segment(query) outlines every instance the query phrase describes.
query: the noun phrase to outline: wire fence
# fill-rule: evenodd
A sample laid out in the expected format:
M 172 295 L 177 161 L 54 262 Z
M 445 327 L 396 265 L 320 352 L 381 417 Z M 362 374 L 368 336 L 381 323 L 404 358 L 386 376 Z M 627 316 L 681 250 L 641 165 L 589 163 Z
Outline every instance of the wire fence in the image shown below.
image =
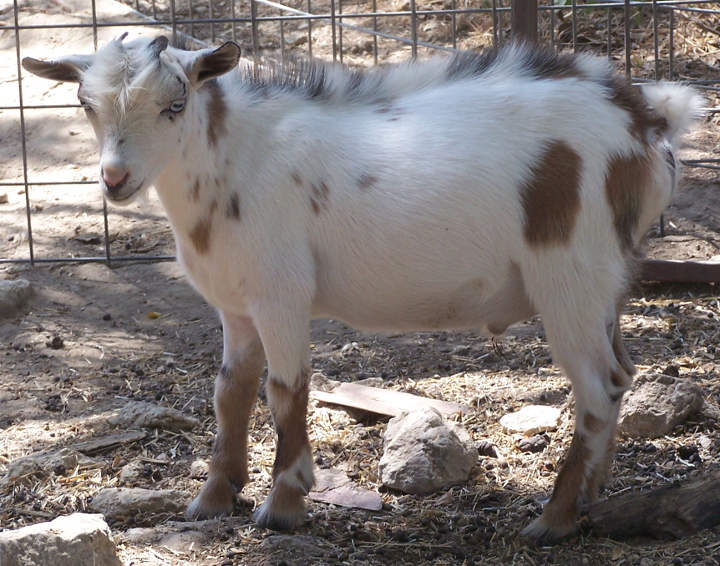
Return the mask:
M 99 29 L 116 28 L 118 34 L 129 27 L 144 26 L 185 39 L 197 47 L 231 39 L 239 43 L 258 65 L 263 58 L 281 59 L 290 55 L 322 58 L 352 65 L 369 65 L 432 53 L 501 45 L 512 37 L 510 0 L 426 0 L 427 7 L 416 0 L 288 0 L 287 5 L 269 0 L 125 0 L 132 9 L 132 18 L 105 18 L 98 16 L 97 4 L 114 0 L 90 0 L 90 21 L 24 23 L 21 2 L 13 1 L 11 23 L 0 26 L 0 32 L 14 34 L 18 91 L 16 104 L 3 104 L 0 111 L 18 115 L 14 126 L 19 130 L 22 171 L 14 180 L 0 179 L 0 189 L 14 187 L 24 191 L 27 255 L 0 258 L 0 263 L 112 262 L 173 260 L 173 255 L 111 253 L 110 224 L 106 202 L 102 202 L 104 254 L 81 256 L 37 256 L 34 243 L 32 190 L 45 186 L 94 185 L 96 180 L 36 179 L 28 161 L 26 113 L 38 109 L 79 109 L 78 103 L 54 104 L 24 104 L 22 58 L 24 33 L 31 32 L 63 33 L 73 29 L 91 29 L 93 47 L 97 50 Z M 711 73 L 711 65 L 693 65 L 693 54 L 678 48 L 681 42 L 687 43 L 688 29 L 705 29 L 720 36 L 720 30 L 712 27 L 720 13 L 720 3 L 703 0 L 679 0 L 581 2 L 557 1 L 540 5 L 525 18 L 540 42 L 557 49 L 594 52 L 615 60 L 633 83 L 662 79 L 683 80 L 708 93 L 712 102 L 720 93 L 720 73 Z M 686 166 L 720 169 L 720 158 L 712 156 L 685 161 Z M 713 101 L 707 111 L 712 115 L 720 111 Z M 512 2 L 516 5 L 537 6 L 537 2 Z M 651 35 L 651 42 L 643 42 L 638 34 Z

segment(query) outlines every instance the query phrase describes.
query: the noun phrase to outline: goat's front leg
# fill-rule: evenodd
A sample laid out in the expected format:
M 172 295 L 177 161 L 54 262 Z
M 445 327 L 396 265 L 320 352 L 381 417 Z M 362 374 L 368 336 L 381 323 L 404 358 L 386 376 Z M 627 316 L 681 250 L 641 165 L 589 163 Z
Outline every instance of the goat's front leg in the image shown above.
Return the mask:
M 255 327 L 249 318 L 242 318 L 221 312 L 224 348 L 222 369 L 216 379 L 214 400 L 218 429 L 207 481 L 199 494 L 188 507 L 186 516 L 191 519 L 212 517 L 232 513 L 235 493 L 248 482 L 247 453 L 248 422 L 257 397 L 260 376 L 263 370 L 265 359 L 262 345 Z
M 267 500 L 255 511 L 254 518 L 259 526 L 276 530 L 290 530 L 301 524 L 305 519 L 305 497 L 314 483 L 311 447 L 309 441 L 306 422 L 309 382 L 309 310 L 290 307 L 281 309 L 274 305 L 267 309 L 259 309 L 255 320 L 267 353 L 268 365 L 268 378 L 266 384 L 266 392 L 277 435 L 276 453 L 273 469 L 273 485 Z

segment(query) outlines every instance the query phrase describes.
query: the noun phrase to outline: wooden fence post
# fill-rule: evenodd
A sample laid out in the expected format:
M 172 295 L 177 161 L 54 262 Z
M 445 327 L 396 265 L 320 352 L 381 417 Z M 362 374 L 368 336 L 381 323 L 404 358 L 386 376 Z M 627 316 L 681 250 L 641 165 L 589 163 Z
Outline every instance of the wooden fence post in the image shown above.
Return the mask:
M 537 0 L 512 0 L 512 14 L 511 18 L 512 28 L 512 36 L 514 40 L 521 40 L 533 43 L 537 43 L 538 31 L 538 5 Z

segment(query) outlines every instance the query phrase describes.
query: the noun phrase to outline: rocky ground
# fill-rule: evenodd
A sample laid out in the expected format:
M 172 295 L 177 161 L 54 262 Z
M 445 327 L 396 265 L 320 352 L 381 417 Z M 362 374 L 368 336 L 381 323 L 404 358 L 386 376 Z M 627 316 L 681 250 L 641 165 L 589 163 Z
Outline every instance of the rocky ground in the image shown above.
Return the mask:
M 429 494 L 408 495 L 386 486 L 380 467 L 389 418 L 312 401 L 309 423 L 317 468 L 341 471 L 356 491 L 379 498 L 381 509 L 372 511 L 310 501 L 307 523 L 293 536 L 256 529 L 249 516 L 269 490 L 275 436 L 263 394 L 250 426 L 251 481 L 231 518 L 199 523 L 183 521 L 181 509 L 202 484 L 215 432 L 211 395 L 221 351 L 221 329 L 215 313 L 189 288 L 175 262 L 104 264 L 2 265 L 0 279 L 30 281 L 32 296 L 16 287 L 6 308 L 0 300 L 0 509 L 0 534 L 74 513 L 104 513 L 108 527 L 88 518 L 86 540 L 103 550 L 109 532 L 122 564 L 499 564 L 719 564 L 718 527 L 675 541 L 640 539 L 613 541 L 584 531 L 553 547 L 534 546 L 517 534 L 539 512 L 571 437 L 573 405 L 569 384 L 552 362 L 539 319 L 514 326 L 503 339 L 491 341 L 469 332 L 427 333 L 382 336 L 360 334 L 335 321 L 314 321 L 312 328 L 312 363 L 316 383 L 355 382 L 468 405 L 471 411 L 446 418 L 467 432 L 461 445 L 475 449 L 467 480 Z M 717 286 L 634 286 L 622 324 L 631 355 L 640 370 L 635 399 L 628 403 L 608 495 L 630 494 L 720 471 L 719 297 Z M 101 204 L 94 187 L 35 186 L 30 194 L 38 256 L 86 256 L 103 254 Z M 720 254 L 720 193 L 716 171 L 691 169 L 666 216 L 666 236 L 653 229 L 647 248 L 654 257 L 709 259 Z M 27 113 L 31 173 L 41 180 L 92 178 L 96 161 L 91 138 L 78 109 Z M 171 233 L 154 198 L 133 208 L 110 211 L 112 254 L 172 255 Z M 8 203 L 0 202 L 0 257 L 27 256 L 23 190 L 7 190 Z M 93 43 L 77 29 L 47 32 L 24 31 L 26 54 L 38 56 Z M 500 420 L 527 406 L 554 407 L 556 415 L 551 425 L 519 432 Z M 27 80 L 27 104 L 72 101 L 73 88 Z M 684 158 L 717 154 L 716 122 L 709 122 L 688 140 Z M 25 12 L 26 21 L 87 21 L 87 14 L 64 9 L 67 1 Z M 2 179 L 18 180 L 18 147 L 11 142 L 0 147 Z M 14 35 L 0 30 L 2 78 L 13 74 Z M 0 114 L 3 139 L 16 140 L 16 116 L 7 110 Z M 675 401 L 654 413 L 643 399 Z M 17 94 L 17 82 L 0 83 L 3 95 Z M 472 22 L 467 31 L 487 39 L 487 29 Z M 717 48 L 708 41 L 702 61 L 711 61 Z M 662 436 L 647 438 L 648 421 L 654 431 L 665 426 Z M 592 26 L 582 33 L 592 42 L 597 30 Z M 367 60 L 371 44 L 356 53 Z M 4 21 L 13 14 L 0 8 Z M 19 297 L 27 302 L 13 311 Z

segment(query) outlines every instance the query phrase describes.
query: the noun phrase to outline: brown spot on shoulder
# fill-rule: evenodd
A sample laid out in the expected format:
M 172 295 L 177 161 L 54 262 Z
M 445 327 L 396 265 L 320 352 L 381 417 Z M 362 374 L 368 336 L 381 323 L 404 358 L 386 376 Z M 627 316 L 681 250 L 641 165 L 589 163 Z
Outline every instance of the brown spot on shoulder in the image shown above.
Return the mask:
M 227 118 L 227 107 L 221 87 L 217 80 L 210 80 L 203 87 L 208 93 L 207 116 L 208 121 L 207 128 L 207 136 L 211 145 L 216 146 L 221 136 L 226 134 L 227 128 L 226 120 Z
M 580 156 L 565 141 L 553 141 L 548 146 L 541 158 L 531 169 L 530 177 L 521 190 L 521 198 L 525 214 L 524 229 L 525 240 L 532 246 L 557 245 L 565 243 L 570 239 L 580 207 L 579 187 L 582 163 Z
M 212 219 L 214 214 L 217 209 L 217 201 L 213 201 L 206 216 L 197 222 L 190 232 L 189 236 L 192 243 L 198 253 L 203 254 L 207 253 L 210 247 L 212 224 Z
M 301 186 L 303 184 L 300 176 L 298 172 L 296 171 L 295 171 L 291 173 L 291 177 L 294 182 L 297 186 Z
M 228 205 L 226 211 L 226 216 L 229 218 L 238 220 L 240 217 L 240 207 L 239 196 L 237 193 L 233 193 L 229 200 Z
M 623 250 L 632 250 L 635 245 L 635 234 L 638 224 L 643 195 L 650 172 L 649 160 L 645 155 L 634 155 L 627 156 L 616 156 L 609 160 L 606 176 L 606 197 L 613 215 L 615 229 Z
M 211 224 L 209 218 L 204 218 L 196 223 L 189 235 L 192 242 L 197 252 L 203 254 L 209 250 L 210 240 Z
M 359 188 L 365 190 L 370 189 L 374 187 L 378 180 L 376 176 L 367 173 L 363 173 L 358 179 L 357 183 Z

